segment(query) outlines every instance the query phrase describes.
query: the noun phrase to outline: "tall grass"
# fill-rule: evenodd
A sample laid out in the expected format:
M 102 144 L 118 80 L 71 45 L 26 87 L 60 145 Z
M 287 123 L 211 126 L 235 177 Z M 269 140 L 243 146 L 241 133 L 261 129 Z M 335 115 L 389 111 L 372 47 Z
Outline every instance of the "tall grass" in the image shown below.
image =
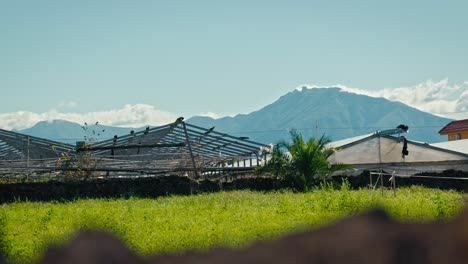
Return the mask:
M 102 199 L 80 200 L 64 203 L 17 202 L 0 206 L 0 248 L 10 260 L 24 262 L 36 261 L 50 243 L 61 244 L 72 236 L 79 229 L 86 228 L 107 230 L 117 235 L 132 249 L 141 254 L 176 253 L 188 250 L 205 250 L 217 246 L 243 247 L 256 240 L 271 239 L 298 230 L 315 228 L 335 222 L 344 216 L 352 215 L 374 207 L 382 207 L 393 217 L 402 221 L 431 221 L 437 219 L 449 219 L 457 215 L 464 205 L 464 195 L 453 191 L 444 191 L 415 187 L 399 189 L 395 198 L 391 191 L 385 191 L 383 197 L 380 191 L 361 190 L 351 191 L 345 183 L 339 191 L 325 187 L 308 193 L 295 193 L 287 191 L 264 193 L 248 191 L 238 191 L 188 196 L 175 196 L 156 199 Z

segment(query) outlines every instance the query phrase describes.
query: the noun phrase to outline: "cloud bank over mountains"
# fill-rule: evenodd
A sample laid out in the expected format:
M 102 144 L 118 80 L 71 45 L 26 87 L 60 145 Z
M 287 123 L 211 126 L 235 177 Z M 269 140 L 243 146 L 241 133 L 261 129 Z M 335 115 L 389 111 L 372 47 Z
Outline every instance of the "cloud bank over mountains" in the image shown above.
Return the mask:
M 348 87 L 344 85 L 334 85 L 331 87 L 338 87 L 347 92 L 365 95 L 373 97 L 382 97 L 394 101 L 398 101 L 420 110 L 444 117 L 456 119 L 463 119 L 468 118 L 468 80 L 461 85 L 449 83 L 448 79 L 444 79 L 437 82 L 430 80 L 413 86 L 393 88 L 387 88 L 374 91 Z M 300 90 L 304 88 L 308 89 L 321 88 L 325 86 L 313 85 L 301 85 L 296 89 Z
M 101 124 L 114 126 L 127 127 L 141 127 L 147 125 L 161 125 L 176 121 L 177 116 L 171 113 L 155 109 L 154 106 L 143 104 L 136 104 L 132 105 L 128 104 L 121 108 L 107 111 L 102 111 L 86 113 L 62 113 L 54 109 L 44 113 L 36 113 L 25 111 L 21 111 L 10 113 L 0 114 L 0 128 L 9 130 L 14 129 L 21 129 L 28 128 L 36 124 L 37 122 L 58 119 L 65 120 L 82 124 L 85 122 L 91 123 L 100 122 Z
M 178 117 L 176 114 L 156 109 L 154 106 L 146 104 L 128 104 L 119 109 L 85 113 L 70 112 L 71 109 L 76 109 L 77 105 L 75 102 L 61 102 L 58 106 L 59 110 L 55 109 L 50 110 L 44 113 L 38 113 L 23 111 L 0 114 L 0 128 L 9 130 L 14 129 L 22 129 L 31 127 L 40 121 L 59 119 L 66 120 L 82 124 L 86 122 L 90 123 L 99 122 L 104 125 L 124 127 L 141 127 L 147 125 L 155 126 L 169 123 L 174 121 Z M 387 88 L 375 91 L 352 88 L 342 85 L 334 85 L 329 87 L 340 87 L 343 91 L 377 97 L 382 97 L 394 101 L 398 101 L 423 111 L 445 117 L 456 119 L 463 119 L 468 118 L 468 80 L 461 84 L 450 84 L 447 78 L 436 82 L 431 80 L 413 86 L 393 88 Z M 307 85 L 302 85 L 297 88 L 299 90 L 304 89 L 323 88 L 329 86 Z M 221 117 L 214 112 L 207 112 L 199 115 L 215 118 Z

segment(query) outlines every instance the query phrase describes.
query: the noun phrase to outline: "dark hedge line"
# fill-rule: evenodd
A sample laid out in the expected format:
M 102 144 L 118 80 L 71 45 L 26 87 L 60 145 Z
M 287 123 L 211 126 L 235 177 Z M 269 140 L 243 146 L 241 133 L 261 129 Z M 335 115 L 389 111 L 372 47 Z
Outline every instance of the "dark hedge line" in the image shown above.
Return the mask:
M 125 198 L 132 197 L 153 198 L 170 195 L 185 195 L 226 190 L 241 190 L 246 189 L 258 191 L 273 191 L 287 188 L 286 183 L 279 179 L 264 177 L 248 177 L 238 178 L 228 182 L 222 182 L 206 180 L 197 182 L 186 177 L 174 176 L 167 176 L 156 178 L 110 179 L 101 179 L 81 181 L 70 181 L 66 182 L 60 181 L 14 183 L 0 184 L 0 203 L 7 203 L 15 201 L 68 201 L 83 198 Z M 415 185 L 420 185 L 431 188 L 447 189 L 468 192 L 468 181 L 460 179 L 403 178 L 396 178 L 397 187 Z M 364 171 L 361 175 L 354 177 L 337 176 L 332 179 L 333 185 L 340 186 L 343 179 L 347 180 L 353 189 L 368 187 L 369 183 L 369 171 Z M 468 178 L 468 172 L 449 170 L 439 174 L 429 173 L 423 174 L 427 176 Z M 384 187 L 390 187 L 389 176 L 384 176 Z M 373 176 L 374 185 L 378 177 Z M 381 187 L 379 182 L 377 187 Z
M 155 178 L 111 179 L 101 179 L 81 181 L 60 181 L 32 182 L 0 184 L 0 203 L 6 203 L 16 201 L 68 201 L 80 198 L 125 198 L 132 197 L 153 198 L 170 195 L 184 195 L 195 194 L 205 192 L 214 192 L 222 190 L 237 190 L 246 189 L 262 191 L 266 191 L 277 190 L 285 188 L 283 182 L 272 178 L 260 177 L 239 178 L 229 182 L 217 182 L 206 180 L 199 182 L 193 181 L 186 177 L 174 176 L 167 176 Z

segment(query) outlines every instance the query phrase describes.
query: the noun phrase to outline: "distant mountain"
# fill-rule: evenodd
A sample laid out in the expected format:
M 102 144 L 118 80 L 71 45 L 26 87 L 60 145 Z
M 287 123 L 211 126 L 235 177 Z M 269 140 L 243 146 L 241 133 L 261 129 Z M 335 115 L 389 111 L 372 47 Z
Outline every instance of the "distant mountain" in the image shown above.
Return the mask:
M 400 124 L 407 124 L 410 128 L 410 132 L 406 136 L 410 139 L 429 143 L 445 141 L 445 137 L 440 136 L 437 132 L 452 120 L 433 115 L 408 106 L 403 103 L 346 92 L 338 88 L 321 88 L 295 90 L 283 96 L 271 104 L 257 111 L 247 114 L 240 114 L 233 117 L 225 117 L 217 119 L 197 116 L 191 118 L 186 122 L 204 127 L 210 127 L 215 126 L 216 130 L 237 135 L 248 136 L 250 139 L 264 143 L 275 143 L 282 139 L 289 139 L 289 129 L 296 129 L 306 137 L 315 136 L 316 132 L 316 124 L 318 124 L 318 136 L 324 134 L 334 140 L 338 140 L 359 135 L 367 134 L 379 130 L 394 128 Z
M 54 120 L 52 121 L 42 121 L 30 128 L 18 131 L 18 132 L 29 135 L 48 139 L 67 143 L 74 144 L 78 141 L 98 140 L 102 140 L 111 138 L 115 135 L 123 135 L 128 133 L 132 130 L 138 131 L 139 129 L 132 128 L 126 128 L 107 126 L 96 124 L 91 124 L 83 125 L 63 120 Z
M 315 136 L 316 130 L 316 124 L 318 124 L 318 136 L 324 134 L 333 140 L 338 140 L 359 135 L 367 134 L 379 130 L 394 128 L 400 124 L 407 124 L 410 128 L 410 133 L 406 135 L 408 139 L 430 143 L 445 141 L 446 137 L 440 136 L 437 132 L 452 120 L 423 112 L 399 102 L 390 101 L 383 98 L 377 98 L 346 92 L 338 88 L 315 88 L 309 89 L 295 90 L 283 96 L 271 104 L 251 113 L 216 119 L 198 116 L 187 119 L 188 123 L 208 128 L 215 126 L 215 130 L 239 136 L 247 136 L 252 140 L 264 143 L 276 143 L 280 140 L 289 138 L 289 129 L 296 129 L 306 137 Z M 87 126 L 62 120 L 40 122 L 28 129 L 20 130 L 19 132 L 39 137 L 74 144 L 85 139 L 102 140 L 111 138 L 115 135 L 123 135 L 128 133 L 132 130 L 138 131 L 145 128 L 124 128 L 91 124 Z

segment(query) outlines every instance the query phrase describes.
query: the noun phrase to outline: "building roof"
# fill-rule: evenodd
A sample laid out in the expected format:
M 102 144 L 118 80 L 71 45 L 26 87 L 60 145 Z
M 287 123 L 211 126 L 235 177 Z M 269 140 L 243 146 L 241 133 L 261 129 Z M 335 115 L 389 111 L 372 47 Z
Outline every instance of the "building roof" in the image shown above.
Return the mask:
M 458 152 L 468 154 L 468 139 L 463 139 L 465 140 L 460 140 L 443 142 L 431 144 L 433 146 Z
M 399 125 L 397 128 L 380 131 L 376 131 L 373 133 L 358 136 L 337 141 L 330 142 L 327 146 L 329 148 L 339 148 L 348 147 L 349 145 L 353 145 L 374 137 L 379 136 L 387 136 L 399 134 L 399 138 L 402 133 L 407 133 L 408 129 L 408 127 L 404 125 Z
M 451 133 L 454 133 L 464 131 L 468 131 L 468 119 L 463 119 L 465 120 L 459 120 L 453 121 L 451 122 L 439 131 L 439 134 L 444 135 Z
M 349 144 L 365 139 L 374 135 L 376 133 L 369 133 L 371 134 L 367 134 L 349 138 L 344 139 L 337 141 L 330 142 L 327 146 L 329 148 L 340 148 Z

